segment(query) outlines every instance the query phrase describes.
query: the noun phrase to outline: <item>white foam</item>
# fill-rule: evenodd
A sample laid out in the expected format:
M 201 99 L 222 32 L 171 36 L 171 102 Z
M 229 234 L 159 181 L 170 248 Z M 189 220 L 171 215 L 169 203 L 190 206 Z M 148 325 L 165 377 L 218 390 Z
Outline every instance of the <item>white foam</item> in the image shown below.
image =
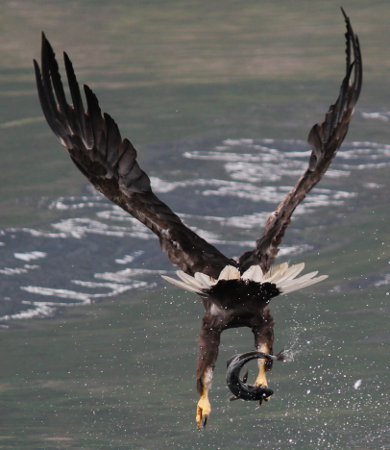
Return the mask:
M 28 262 L 30 261 L 39 259 L 44 258 L 47 256 L 47 253 L 39 251 L 32 251 L 34 252 L 22 253 L 14 253 L 14 257 L 21 260 Z
M 77 218 L 65 219 L 52 225 L 52 227 L 58 230 L 66 236 L 81 239 L 89 234 L 110 236 L 117 237 L 124 237 L 128 236 L 135 237 L 142 239 L 150 239 L 150 231 L 146 234 L 143 227 L 142 232 L 139 232 L 138 226 L 134 231 L 133 226 L 120 226 L 109 223 L 108 224 L 100 221 L 83 217 L 85 218 Z M 131 225 L 130 220 L 128 225 Z
M 3 267 L 5 268 L 0 269 L 0 274 L 10 276 L 23 274 L 27 273 L 32 270 L 37 269 L 40 267 L 37 265 L 33 265 L 25 264 L 25 265 L 21 267 L 15 268 Z
M 253 248 L 269 215 L 283 198 L 306 168 L 310 151 L 306 142 L 293 140 L 277 141 L 270 139 L 231 138 L 223 141 L 209 151 L 191 151 L 184 154 L 186 158 L 220 162 L 227 175 L 221 175 L 220 163 L 218 171 L 214 171 L 220 178 L 197 178 L 197 172 L 188 180 L 169 181 L 158 177 L 152 177 L 153 189 L 159 193 L 182 192 L 199 196 L 198 201 L 206 197 L 220 197 L 222 202 L 228 198 L 226 217 L 197 214 L 180 214 L 192 228 L 212 243 L 238 247 L 237 251 Z M 0 237 L 10 233 L 27 233 L 34 238 L 39 238 L 39 248 L 44 250 L 45 239 L 87 238 L 91 235 L 111 236 L 118 238 L 129 237 L 141 240 L 149 240 L 153 235 L 147 228 L 120 208 L 111 204 L 100 194 L 88 186 L 89 195 L 60 197 L 50 204 L 48 208 L 57 210 L 63 219 L 53 224 L 53 230 L 37 230 L 26 228 L 0 231 Z M 52 298 L 53 302 L 41 302 L 47 313 L 58 306 L 78 304 L 95 299 L 117 295 L 129 289 L 150 287 L 155 283 L 136 281 L 136 277 L 164 274 L 165 271 L 131 268 L 124 271 L 89 274 L 95 279 L 73 280 L 74 289 L 63 289 L 59 286 L 35 286 L 32 281 L 17 283 L 24 285 L 23 290 L 32 295 L 42 295 Z M 326 178 L 337 178 L 369 168 L 385 168 L 390 166 L 390 145 L 367 141 L 347 142 L 339 152 L 331 169 L 326 173 Z M 316 187 L 295 212 L 294 216 L 307 213 L 324 206 L 341 206 L 356 196 L 356 192 L 352 192 Z M 25 264 L 19 268 L 9 264 L 0 270 L 0 274 L 6 276 L 21 276 L 32 270 L 39 270 L 39 265 Z M 16 259 L 26 262 L 46 258 L 46 266 L 51 255 L 43 251 L 27 252 L 23 250 L 13 254 Z M 312 248 L 307 245 L 297 246 L 282 246 L 279 255 L 299 254 Z M 124 253 L 122 257 L 111 257 L 116 264 L 136 264 L 137 253 Z M 245 202 L 245 213 L 253 209 L 253 213 L 234 215 L 235 201 L 254 201 L 253 208 L 247 208 Z M 375 278 L 377 286 L 390 284 L 390 279 L 385 276 Z M 88 211 L 84 215 L 95 216 L 70 218 L 66 211 L 76 211 L 80 217 L 84 208 Z M 363 186 L 370 189 L 378 189 L 383 186 L 362 180 Z M 27 310 L 19 314 L 32 315 L 37 303 L 32 301 Z
M 116 272 L 107 272 L 99 273 L 95 274 L 95 278 L 114 282 L 123 283 L 133 282 L 132 278 L 141 276 L 150 275 L 162 275 L 168 272 L 164 270 L 157 270 L 137 268 L 129 268 Z M 136 287 L 140 287 L 144 288 L 153 286 L 155 284 L 137 281 L 137 285 L 133 284 L 132 286 Z
M 40 116 L 34 116 L 30 117 L 27 117 L 19 119 L 0 123 L 0 129 L 14 128 L 32 124 L 35 123 L 39 123 L 44 122 L 44 118 Z
M 137 251 L 130 255 L 125 255 L 121 258 L 114 259 L 117 264 L 126 264 L 131 263 L 145 252 L 141 251 Z
M 12 232 L 24 232 L 29 234 L 34 237 L 41 238 L 47 238 L 56 239 L 60 238 L 63 239 L 68 237 L 69 236 L 65 233 L 56 233 L 39 230 L 28 228 L 23 228 L 19 229 L 15 228 L 11 228 L 7 231 Z
M 42 317 L 49 317 L 53 315 L 56 308 L 52 307 L 47 304 L 43 302 L 32 303 L 33 307 L 14 314 L 5 315 L 0 317 L 0 320 L 4 321 L 28 319 Z
M 112 297 L 123 293 L 129 290 L 137 288 L 145 287 L 147 283 L 140 281 L 127 281 L 127 284 L 85 281 L 79 280 L 72 280 L 73 284 L 84 287 L 94 289 L 95 291 L 91 293 L 78 291 L 67 289 L 43 287 L 44 286 L 22 286 L 21 289 L 32 294 L 35 294 L 43 296 L 49 296 L 62 299 L 72 300 L 82 304 L 90 304 L 94 299 Z M 104 289 L 103 293 L 97 293 L 96 289 Z M 96 278 L 100 277 L 97 274 Z M 54 304 L 59 305 L 59 302 Z
M 180 181 L 169 181 L 156 177 L 150 177 L 152 185 L 154 191 L 158 193 L 167 193 L 173 191 L 177 189 L 182 189 L 188 187 L 218 186 L 225 185 L 229 181 L 214 179 L 192 179 Z
M 224 166 L 231 179 L 239 181 L 249 181 L 253 183 L 277 182 L 284 177 L 299 177 L 307 167 L 310 151 L 306 142 L 288 140 L 280 142 L 281 146 L 305 147 L 305 150 L 299 150 L 287 151 L 269 146 L 269 140 L 256 141 L 252 139 L 238 138 L 240 139 L 228 139 L 211 151 L 197 151 L 185 152 L 182 156 L 193 159 L 225 162 Z M 390 163 L 386 156 L 389 156 L 390 146 L 373 142 L 353 142 L 346 145 L 339 151 L 333 167 L 327 173 L 327 178 L 337 178 L 349 175 L 352 169 L 389 167 Z M 340 159 L 352 163 L 347 165 L 339 165 Z M 352 162 L 359 161 L 362 163 L 357 166 Z M 371 161 L 382 160 L 384 161 L 374 163 Z
M 390 274 L 386 274 L 382 276 L 384 277 L 378 281 L 377 281 L 373 284 L 377 287 L 383 286 L 387 286 L 390 285 Z
M 374 119 L 379 120 L 384 122 L 388 122 L 390 119 L 390 111 L 386 112 L 362 112 L 362 117 L 368 119 Z
M 23 268 L 15 268 L 5 267 L 1 269 L 0 270 L 0 274 L 9 276 L 23 274 L 23 273 L 27 273 L 27 270 Z
M 87 304 L 91 303 L 91 295 L 84 293 L 66 289 L 51 288 L 47 287 L 37 286 L 21 286 L 20 289 L 30 293 L 45 296 L 49 296 L 58 298 L 76 300 L 83 304 Z
M 75 198 L 68 199 L 64 198 L 58 199 L 49 205 L 49 209 L 61 210 L 62 211 L 82 209 L 89 208 L 95 208 L 99 203 L 93 201 L 89 198 L 82 198 L 83 202 L 79 200 L 77 203 Z

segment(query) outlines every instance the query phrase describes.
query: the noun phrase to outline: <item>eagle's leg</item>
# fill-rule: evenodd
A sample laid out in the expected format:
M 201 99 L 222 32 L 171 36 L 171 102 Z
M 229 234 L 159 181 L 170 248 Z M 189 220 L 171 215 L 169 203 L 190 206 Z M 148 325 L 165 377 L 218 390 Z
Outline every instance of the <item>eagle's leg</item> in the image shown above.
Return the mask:
M 263 319 L 262 323 L 257 326 L 252 328 L 253 334 L 254 332 L 256 350 L 268 354 L 272 354 L 273 349 L 274 333 L 274 321 L 272 317 L 268 308 L 263 311 Z M 268 387 L 268 381 L 266 375 L 267 371 L 271 370 L 272 366 L 272 360 L 267 360 L 262 358 L 258 360 L 259 372 L 254 384 L 257 386 Z
M 203 320 L 199 343 L 199 353 L 197 367 L 197 389 L 200 395 L 200 398 L 197 405 L 196 420 L 198 429 L 202 429 L 206 426 L 207 420 L 211 412 L 211 405 L 209 399 L 209 391 L 211 386 L 215 364 L 217 359 L 220 340 L 220 336 L 222 329 L 214 326 L 214 321 L 212 317 L 206 315 Z

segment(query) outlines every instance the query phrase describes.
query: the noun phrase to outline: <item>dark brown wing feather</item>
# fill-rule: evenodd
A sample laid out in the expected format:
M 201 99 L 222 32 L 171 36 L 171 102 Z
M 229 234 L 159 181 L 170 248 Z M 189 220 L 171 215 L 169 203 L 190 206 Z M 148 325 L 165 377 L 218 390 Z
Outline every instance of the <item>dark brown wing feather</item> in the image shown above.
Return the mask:
M 159 237 L 161 247 L 168 255 L 172 263 L 176 265 L 189 274 L 200 271 L 216 278 L 226 264 L 236 264 L 184 225 L 178 216 L 152 192 L 149 178 L 136 162 L 137 153 L 130 141 L 122 138 L 115 121 L 106 113 L 102 114 L 97 98 L 88 86 L 84 86 L 87 107 L 85 111 L 79 87 L 70 59 L 64 54 L 65 67 L 73 105 L 67 102 L 54 53 L 46 37 L 42 33 L 42 52 L 41 71 L 38 64 L 34 59 L 36 79 L 40 102 L 47 122 L 69 153 L 72 160 L 82 173 L 90 180 L 92 184 L 108 198 L 140 221 Z
M 309 191 L 319 182 L 326 171 L 345 137 L 361 90 L 362 80 L 362 62 L 358 38 L 354 33 L 349 19 L 342 9 L 347 28 L 346 35 L 346 74 L 342 82 L 339 95 L 335 103 L 331 105 L 325 117 L 324 122 L 315 124 L 310 131 L 308 141 L 312 149 L 308 168 L 294 187 L 267 220 L 263 234 L 256 242 L 255 250 L 243 254 L 240 259 L 240 270 L 246 270 L 251 264 L 260 264 L 264 270 L 268 270 L 272 264 L 279 250 L 279 246 L 287 228 L 290 223 L 292 214 L 296 208 L 303 200 Z M 351 49 L 353 54 L 353 62 L 351 58 Z

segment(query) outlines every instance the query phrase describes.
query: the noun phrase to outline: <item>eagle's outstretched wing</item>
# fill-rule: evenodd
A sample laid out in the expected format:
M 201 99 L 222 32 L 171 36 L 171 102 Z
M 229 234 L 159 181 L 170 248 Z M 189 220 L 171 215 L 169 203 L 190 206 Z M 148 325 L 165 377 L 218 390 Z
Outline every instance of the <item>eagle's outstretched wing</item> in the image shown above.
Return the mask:
M 308 168 L 297 183 L 267 220 L 263 234 L 256 242 L 256 249 L 243 254 L 240 259 L 240 270 L 244 271 L 253 264 L 260 264 L 264 272 L 268 271 L 278 253 L 280 244 L 296 207 L 301 203 L 307 194 L 320 180 L 326 171 L 345 137 L 361 90 L 362 80 L 362 62 L 358 38 L 354 33 L 349 19 L 342 8 L 346 24 L 346 74 L 342 82 L 339 95 L 335 103 L 331 105 L 322 123 L 313 125 L 308 137 L 308 141 L 312 149 Z
M 99 191 L 112 201 L 139 220 L 158 236 L 162 249 L 167 252 L 171 262 L 190 274 L 200 271 L 216 278 L 227 264 L 237 265 L 183 224 L 179 217 L 165 204 L 156 197 L 151 188 L 149 177 L 139 166 L 136 159 L 137 153 L 130 141 L 122 138 L 116 123 L 107 113 L 102 114 L 97 98 L 88 86 L 84 85 L 84 89 L 87 105 L 85 110 L 76 77 L 70 60 L 64 52 L 65 67 L 73 106 L 67 102 L 54 52 L 46 37 L 42 34 L 41 71 L 37 62 L 34 60 L 36 79 L 40 102 L 47 122 L 69 153 L 74 163 Z

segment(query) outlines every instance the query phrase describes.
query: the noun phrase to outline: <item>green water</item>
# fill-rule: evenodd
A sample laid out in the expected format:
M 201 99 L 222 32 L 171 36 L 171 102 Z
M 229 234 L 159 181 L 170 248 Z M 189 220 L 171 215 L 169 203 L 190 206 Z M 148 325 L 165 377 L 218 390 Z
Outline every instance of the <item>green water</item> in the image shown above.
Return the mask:
M 285 244 L 308 243 L 314 250 L 303 255 L 307 265 L 330 275 L 329 280 L 312 290 L 274 300 L 272 311 L 276 321 L 276 349 L 292 345 L 297 352 L 294 363 L 276 365 L 269 379 L 276 394 L 266 406 L 230 401 L 224 379 L 225 361 L 235 353 L 251 349 L 252 337 L 247 329 L 224 333 L 212 393 L 213 412 L 205 432 L 197 432 L 194 421 L 197 396 L 194 385 L 197 336 L 203 309 L 194 297 L 170 288 L 136 290 L 86 306 L 63 309 L 52 319 L 16 320 L 0 330 L 0 449 L 256 449 L 390 449 L 389 402 L 389 279 L 389 246 L 388 167 L 362 170 L 359 177 L 340 178 L 324 185 L 359 193 L 345 208 L 323 207 L 312 217 L 298 216 Z M 81 80 L 93 86 L 106 110 L 116 118 L 123 133 L 133 139 L 144 167 L 168 173 L 160 151 L 166 145 L 170 157 L 200 143 L 218 143 L 227 138 L 305 139 L 311 125 L 322 118 L 324 111 L 335 98 L 344 68 L 343 25 L 338 2 L 281 1 L 277 2 L 254 1 L 240 2 L 219 0 L 214 2 L 131 1 L 107 5 L 103 2 L 4 1 L 1 18 L 0 125 L 2 172 L 0 179 L 0 226 L 5 230 L 29 226 L 43 228 L 63 216 L 57 211 L 44 206 L 60 195 L 77 195 L 84 189 L 85 181 L 74 169 L 44 121 L 36 96 L 30 59 L 39 57 L 40 31 L 44 29 L 59 55 L 64 48 L 71 56 Z M 364 90 L 347 140 L 390 143 L 388 122 L 365 119 L 360 112 L 385 112 L 390 109 L 389 6 L 386 1 L 367 2 L 350 0 L 343 3 L 361 40 L 365 69 Z M 382 187 L 371 191 L 363 186 L 373 182 Z M 190 161 L 200 171 L 202 161 Z M 96 271 L 104 263 L 95 258 Z M 78 270 L 64 265 L 64 273 Z

